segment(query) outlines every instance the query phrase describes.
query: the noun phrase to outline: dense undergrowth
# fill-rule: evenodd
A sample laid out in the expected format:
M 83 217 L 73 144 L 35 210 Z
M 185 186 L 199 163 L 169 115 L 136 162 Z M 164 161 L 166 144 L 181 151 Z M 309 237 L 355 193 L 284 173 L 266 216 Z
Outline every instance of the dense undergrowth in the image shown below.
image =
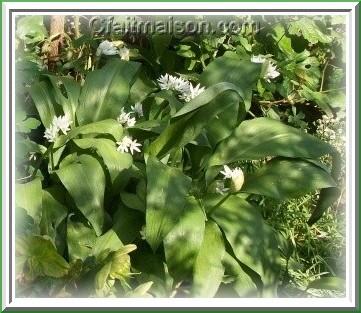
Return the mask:
M 39 16 L 23 16 L 16 21 L 16 280 L 17 295 L 31 297 L 95 297 L 335 297 L 344 296 L 345 244 L 345 39 L 343 18 L 336 16 L 295 16 L 233 17 L 239 20 L 260 23 L 259 32 L 247 28 L 237 35 L 227 31 L 220 34 L 141 34 L 130 30 L 122 35 L 94 33 L 89 26 L 90 16 L 67 16 L 61 33 L 50 33 L 52 18 Z M 125 17 L 113 17 L 118 22 Z M 199 21 L 211 17 L 196 17 Z

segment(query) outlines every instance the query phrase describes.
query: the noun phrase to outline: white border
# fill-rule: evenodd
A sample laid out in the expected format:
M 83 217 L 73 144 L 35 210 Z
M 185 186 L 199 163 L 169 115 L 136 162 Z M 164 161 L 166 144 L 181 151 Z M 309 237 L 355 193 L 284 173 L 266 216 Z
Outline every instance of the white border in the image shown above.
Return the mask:
M 2 179 L 3 193 L 3 227 L 2 238 L 4 259 L 2 269 L 4 277 L 2 282 L 3 292 L 2 298 L 3 310 L 7 307 L 60 307 L 91 307 L 95 308 L 110 307 L 227 307 L 293 307 L 297 308 L 308 307 L 355 307 L 355 223 L 355 125 L 356 121 L 355 108 L 355 40 L 353 31 L 355 30 L 355 8 L 357 2 L 334 3 L 310 2 L 287 3 L 287 9 L 322 9 L 326 10 L 339 9 L 351 9 L 352 13 L 344 13 L 347 18 L 347 45 L 349 53 L 347 63 L 347 87 L 346 95 L 348 120 L 346 134 L 348 149 L 348 157 L 346 161 L 346 172 L 348 178 L 346 184 L 347 195 L 346 216 L 348 223 L 346 231 L 346 243 L 348 248 L 346 252 L 346 274 L 348 283 L 345 298 L 334 299 L 296 298 L 266 298 L 188 299 L 165 299 L 161 298 L 147 299 L 126 299 L 112 298 L 100 299 L 90 298 L 62 299 L 54 298 L 50 299 L 36 298 L 28 299 L 16 298 L 12 303 L 8 303 L 9 290 L 7 288 L 9 280 L 9 267 L 7 254 L 9 250 L 8 233 L 9 217 L 8 213 L 9 203 L 8 195 L 10 190 L 7 181 L 9 176 L 8 157 L 9 114 L 8 109 L 9 98 L 8 91 L 9 83 L 7 79 L 9 72 L 8 56 L 9 46 L 7 35 L 9 32 L 8 9 L 39 9 L 39 3 L 8 3 L 3 3 L 3 56 L 3 64 L 5 68 L 3 72 L 3 135 L 2 140 L 4 153 L 3 158 L 3 175 Z M 269 9 L 276 10 L 285 8 L 285 3 L 255 3 L 251 2 L 211 3 L 170 3 L 144 2 L 132 3 L 128 2 L 120 3 L 86 3 L 86 9 L 132 9 L 136 8 L 151 9 L 159 8 L 166 9 L 185 9 L 203 9 L 206 4 L 208 9 Z M 41 3 L 41 9 L 84 9 L 84 3 Z M 256 12 L 252 14 L 247 12 L 246 15 L 311 15 L 334 14 L 341 15 L 341 13 L 286 12 Z M 144 12 L 144 14 L 170 15 L 168 12 L 154 13 Z M 205 15 L 220 14 L 226 15 L 231 13 L 216 13 L 204 12 Z M 46 15 L 46 12 L 32 13 L 28 15 Z M 191 13 L 177 13 L 173 15 L 191 15 Z M 14 119 L 11 123 L 14 130 Z M 128 14 L 142 14 L 141 12 Z M 197 12 L 196 16 L 203 12 Z M 107 13 L 95 13 L 98 15 Z

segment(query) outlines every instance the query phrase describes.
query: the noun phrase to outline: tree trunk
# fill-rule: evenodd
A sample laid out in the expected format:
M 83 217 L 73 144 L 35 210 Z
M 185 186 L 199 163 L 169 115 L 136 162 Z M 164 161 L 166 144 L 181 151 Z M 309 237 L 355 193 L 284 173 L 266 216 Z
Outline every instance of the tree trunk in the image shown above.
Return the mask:
M 60 35 L 55 38 L 55 39 L 51 41 L 48 54 L 48 69 L 53 72 L 56 68 L 56 63 L 59 59 L 59 55 L 63 40 L 64 27 L 65 21 L 65 16 L 51 16 L 50 21 L 50 37 L 57 35 Z

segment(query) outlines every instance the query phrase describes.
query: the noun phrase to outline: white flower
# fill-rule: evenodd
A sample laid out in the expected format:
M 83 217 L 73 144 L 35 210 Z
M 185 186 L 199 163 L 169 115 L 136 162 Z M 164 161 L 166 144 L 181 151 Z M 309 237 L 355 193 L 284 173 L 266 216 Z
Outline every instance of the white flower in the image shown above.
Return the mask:
M 164 90 L 173 90 L 179 92 L 183 92 L 189 89 L 189 82 L 181 78 L 180 78 L 167 74 L 163 75 L 161 75 L 157 80 L 161 89 Z
M 136 119 L 133 117 L 129 117 L 126 123 L 127 127 L 133 127 L 136 123 Z
M 132 111 L 136 113 L 139 117 L 142 117 L 144 115 L 143 112 L 142 104 L 140 102 L 136 102 L 134 106 L 131 106 Z
M 133 127 L 135 125 L 136 121 L 137 120 L 133 117 L 131 117 L 131 114 L 134 112 L 130 112 L 126 113 L 124 110 L 124 108 L 122 108 L 121 113 L 118 117 L 117 120 L 121 125 L 129 127 Z
M 166 75 L 163 75 L 157 80 L 161 89 L 164 90 L 171 90 L 176 91 L 181 94 L 179 94 L 179 98 L 185 101 L 186 102 L 188 102 L 196 97 L 203 92 L 205 88 L 204 87 L 200 87 L 199 83 L 195 88 L 189 81 L 168 74 L 164 74 Z
M 120 48 L 119 51 L 119 55 L 123 61 L 124 60 L 129 61 L 129 49 L 128 49 L 124 47 L 122 48 Z
M 263 55 L 256 55 L 258 56 L 252 55 L 251 58 L 251 62 L 256 63 L 264 63 L 266 61 L 266 57 Z
M 135 140 L 132 141 L 129 146 L 129 151 L 130 149 L 131 154 L 133 154 L 133 151 L 141 152 L 142 151 L 138 148 L 141 147 L 141 144 L 137 142 L 136 138 Z
M 231 190 L 234 191 L 239 191 L 243 185 L 244 181 L 244 175 L 242 170 L 238 167 L 232 170 L 226 165 L 224 165 L 224 171 L 222 171 L 220 172 L 224 175 L 224 179 L 231 179 Z
M 101 42 L 98 47 L 96 53 L 97 56 L 99 56 L 103 54 L 106 55 L 115 55 L 118 53 L 118 49 L 115 47 L 113 43 L 107 40 Z
M 72 122 L 68 116 L 64 115 L 65 116 L 54 117 L 52 122 L 50 126 L 45 130 L 44 137 L 50 142 L 54 142 L 58 136 L 60 130 L 62 131 L 65 136 L 70 129 L 70 124 L 71 126 Z
M 219 172 L 224 175 L 224 179 L 231 178 L 232 178 L 233 172 L 227 165 L 224 165 L 224 171 Z
M 124 108 L 121 109 L 121 114 L 118 116 L 117 121 L 121 124 L 123 125 L 127 123 L 127 122 L 130 117 L 130 113 L 126 113 L 124 110 Z
M 57 126 L 52 124 L 52 126 L 51 124 L 48 129 L 47 127 L 44 134 L 44 136 L 49 142 L 55 142 L 56 138 L 57 140 L 59 130 Z
M 70 130 L 70 126 L 72 123 L 71 119 L 66 115 L 63 116 L 55 117 L 54 116 L 52 124 L 53 123 L 54 127 L 55 126 L 60 130 L 66 135 L 69 130 Z
M 273 79 L 279 76 L 280 74 L 277 70 L 277 69 L 276 65 L 271 62 L 273 61 L 268 61 L 265 73 L 264 75 L 264 79 L 268 82 L 270 82 L 272 78 Z
M 193 99 L 203 92 L 206 89 L 203 87 L 200 88 L 200 84 L 199 84 L 195 87 L 191 86 L 193 85 L 189 83 L 189 90 L 187 90 L 183 91 L 179 98 L 184 100 L 187 102 L 191 101 Z
M 136 139 L 134 141 L 131 137 L 125 136 L 124 136 L 122 140 L 123 141 L 117 142 L 118 147 L 117 150 L 123 153 L 128 152 L 130 152 L 133 156 L 134 151 L 140 152 L 142 151 L 138 148 L 142 146 L 140 145 L 142 144 L 138 143 Z

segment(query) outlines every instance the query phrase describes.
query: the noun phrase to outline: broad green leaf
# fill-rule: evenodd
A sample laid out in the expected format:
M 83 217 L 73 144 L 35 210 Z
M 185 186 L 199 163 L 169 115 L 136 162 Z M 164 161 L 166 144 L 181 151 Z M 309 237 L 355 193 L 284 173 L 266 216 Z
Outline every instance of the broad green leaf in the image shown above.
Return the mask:
M 210 220 L 206 222 L 203 239 L 194 267 L 194 271 L 192 293 L 194 297 L 213 297 L 216 293 L 220 284 L 221 284 L 224 272 L 224 268 L 222 262 L 225 252 L 225 248 L 221 232 L 217 224 Z
M 16 240 L 16 254 L 21 257 L 25 257 L 27 265 L 25 274 L 31 276 L 29 277 L 33 279 L 39 276 L 48 276 L 52 277 L 57 278 L 61 277 L 67 274 L 69 266 L 62 256 L 60 256 L 51 242 L 51 241 L 44 238 L 40 236 L 27 236 L 25 237 L 18 237 Z
M 83 261 L 90 256 L 97 237 L 95 231 L 91 227 L 87 226 L 82 222 L 72 221 L 71 217 L 69 217 L 67 223 L 67 237 L 68 253 L 70 261 L 73 261 L 79 259 Z
M 315 44 L 319 42 L 324 43 L 329 43 L 332 41 L 332 37 L 324 33 L 317 25 L 312 18 L 306 17 L 301 17 L 300 19 L 295 21 L 291 21 L 288 26 L 288 30 L 289 34 L 301 36 L 312 44 Z
M 121 192 L 120 195 L 121 201 L 128 207 L 132 209 L 137 210 L 143 212 L 145 211 L 145 203 L 144 199 L 141 199 L 137 194 L 125 192 Z
M 166 261 L 171 275 L 178 281 L 192 277 L 193 267 L 202 243 L 205 226 L 205 216 L 196 199 L 192 197 L 193 198 L 188 198 L 184 208 L 185 210 L 184 214 L 180 217 L 178 222 L 167 235 L 164 239 L 164 249 Z
M 232 91 L 236 92 L 240 96 L 241 100 L 244 94 L 243 90 L 239 90 L 235 84 L 226 82 L 222 82 L 215 84 L 208 88 L 202 93 L 198 96 L 187 103 L 173 116 L 175 118 L 197 110 L 197 109 L 206 105 L 219 95 L 228 91 Z
M 126 296 L 127 297 L 135 298 L 144 297 L 152 297 L 148 292 L 152 286 L 153 284 L 153 282 L 151 281 L 146 283 L 141 284 L 133 290 L 127 293 Z
M 222 112 L 235 104 L 239 104 L 240 98 L 239 94 L 235 92 L 231 84 L 223 84 L 224 89 L 217 89 L 218 91 L 223 90 L 219 95 L 212 93 L 213 87 L 209 88 L 211 94 L 216 97 L 212 99 L 206 91 L 194 99 L 190 106 L 185 111 L 179 112 L 183 115 L 178 115 L 172 119 L 170 125 L 161 133 L 159 137 L 150 144 L 148 150 L 151 155 L 163 156 L 172 149 L 177 149 L 181 148 L 188 143 L 197 138 L 208 124 Z
M 301 130 L 286 125 L 278 121 L 268 118 L 255 118 L 255 119 L 244 121 L 235 129 L 231 135 L 219 144 L 209 161 L 209 166 L 213 166 L 226 164 L 242 160 L 256 160 L 271 156 L 280 156 L 298 158 L 317 158 L 326 154 L 334 154 L 334 149 L 330 145 L 322 141 L 317 138 L 305 133 Z
M 328 188 L 337 186 L 335 182 L 329 173 L 314 164 L 304 160 L 298 159 L 275 158 L 250 175 L 246 176 L 244 185 L 241 190 L 242 192 L 258 194 L 281 200 L 285 200 L 291 198 L 295 198 L 318 189 Z
M 146 172 L 147 176 L 146 221 L 146 239 L 154 251 L 155 251 L 168 233 L 177 223 L 180 217 L 184 214 L 185 198 L 187 195 L 191 186 L 191 179 L 183 174 L 181 170 L 167 166 L 162 163 L 155 158 L 149 156 L 147 160 Z
M 89 73 L 86 78 L 79 100 L 79 105 L 77 111 L 77 118 L 80 125 L 84 125 L 89 123 L 111 118 L 115 120 L 120 113 L 122 108 L 128 99 L 129 95 L 130 87 L 135 80 L 135 76 L 140 67 L 140 63 L 118 60 L 107 63 L 103 68 Z
M 25 111 L 21 109 L 17 108 L 15 112 L 15 124 L 16 132 L 27 133 L 28 133 L 32 130 L 37 128 L 41 124 L 40 121 L 34 118 L 28 117 Z
M 344 292 L 346 287 L 345 288 L 345 283 L 346 283 L 344 279 L 337 277 L 320 277 L 322 278 L 313 281 L 308 284 L 307 289 L 313 288 L 314 289 L 319 289 L 334 290 L 342 292 Z
M 103 169 L 98 160 L 91 156 L 87 155 L 80 155 L 77 161 L 60 167 L 61 168 L 55 172 L 73 199 L 78 208 L 89 221 L 92 225 L 97 235 L 101 235 L 104 218 L 104 210 L 103 206 L 105 186 L 105 177 Z
M 107 296 L 114 284 L 114 280 L 108 279 L 111 269 L 112 262 L 107 262 L 96 275 L 95 278 L 95 288 L 97 296 L 102 297 L 103 297 Z
M 91 253 L 93 255 L 97 258 L 99 258 L 103 257 L 111 252 L 116 251 L 123 247 L 123 243 L 122 243 L 117 235 L 114 231 L 114 230 L 111 229 L 101 236 L 97 237 Z
M 231 281 L 230 283 L 240 298 L 241 297 L 258 297 L 258 291 L 257 287 L 248 274 L 243 270 L 241 265 L 228 253 L 226 253 L 223 262 L 225 269 L 225 275 L 230 276 Z
M 16 206 L 25 209 L 28 215 L 32 217 L 36 223 L 39 223 L 41 218 L 42 212 L 42 186 L 40 177 L 35 179 L 27 183 L 21 184 L 17 183 L 15 186 L 15 202 Z
M 260 275 L 264 285 L 263 288 L 265 294 L 273 293 L 279 277 L 280 269 L 280 253 L 278 249 L 278 245 L 272 229 L 265 223 L 262 216 L 258 210 L 247 201 L 236 196 L 228 196 L 230 197 L 212 212 L 211 216 L 223 231 L 227 240 L 233 249 L 234 253 L 239 260 L 251 269 Z
M 117 149 L 116 145 L 113 141 L 109 139 L 99 138 L 84 138 L 82 139 L 74 139 L 73 141 L 79 148 L 84 149 L 91 149 L 95 151 L 103 160 L 110 174 L 112 181 L 116 178 L 117 175 L 125 169 L 131 168 L 132 162 L 132 158 L 131 154 L 127 153 L 122 153 L 116 150 Z
M 120 140 L 123 133 L 123 128 L 116 120 L 110 119 L 100 121 L 88 124 L 81 126 L 76 127 L 70 130 L 66 135 L 60 135 L 54 144 L 54 149 L 58 148 L 66 144 L 70 140 L 80 135 L 110 135 L 116 140 Z
M 27 16 L 23 16 L 17 21 L 16 34 L 17 37 L 24 41 L 25 44 L 31 44 L 43 41 L 47 35 L 47 31 L 43 23 L 43 16 L 39 15 L 31 15 Z
M 50 87 L 49 84 L 43 81 L 40 81 L 33 84 L 30 89 L 29 92 L 35 105 L 38 112 L 41 120 L 43 124 L 46 128 L 50 126 L 52 122 L 53 118 L 56 114 L 56 107 L 54 107 L 55 102 L 50 91 Z
M 73 79 L 66 77 L 62 77 L 50 75 L 47 75 L 52 85 L 54 93 L 54 97 L 57 103 L 61 104 L 63 111 L 63 113 L 70 117 L 72 121 L 75 121 L 75 114 L 78 104 L 79 97 L 80 93 L 80 84 Z
M 312 214 L 307 222 L 310 225 L 312 225 L 318 221 L 322 216 L 325 211 L 339 198 L 340 194 L 340 189 L 338 188 L 329 188 L 325 189 L 321 189 L 319 196 L 319 200 L 316 207 L 313 211 Z
M 225 56 L 217 58 L 207 66 L 201 75 L 200 79 L 201 85 L 209 86 L 223 82 L 228 82 L 234 84 L 241 95 L 245 104 L 246 111 L 248 111 L 250 107 L 252 95 L 252 90 L 255 86 L 260 76 L 261 66 L 260 64 L 253 63 L 248 60 L 238 60 Z
M 299 91 L 300 95 L 309 101 L 315 101 L 320 108 L 320 109 L 324 111 L 329 117 L 333 117 L 333 111 L 337 109 L 342 109 L 345 105 L 345 95 L 343 91 L 335 90 L 327 93 L 323 92 L 313 91 L 305 86 L 303 86 L 302 90 Z
M 116 212 L 113 217 L 113 224 L 112 228 L 116 233 L 120 240 L 125 244 L 131 243 L 136 239 L 134 238 L 140 237 L 140 232 L 142 227 L 145 223 L 144 214 L 136 210 L 128 208 L 124 206 L 119 206 L 119 208 Z
M 68 212 L 67 207 L 62 204 L 59 200 L 63 198 L 64 194 L 63 195 L 64 190 L 58 186 L 54 186 L 46 189 L 42 190 L 42 215 L 40 224 L 41 234 L 43 235 L 47 235 L 55 241 L 56 234 L 56 230 L 59 225 L 66 217 Z

